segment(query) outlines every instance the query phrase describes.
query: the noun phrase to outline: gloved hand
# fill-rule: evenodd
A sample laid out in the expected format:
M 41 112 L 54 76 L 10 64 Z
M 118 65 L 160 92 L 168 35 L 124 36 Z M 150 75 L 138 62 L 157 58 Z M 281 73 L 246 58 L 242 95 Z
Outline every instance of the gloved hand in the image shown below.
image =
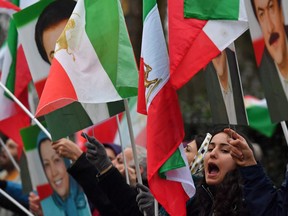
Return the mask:
M 153 216 L 154 216 L 155 211 L 154 210 L 154 198 L 149 189 L 149 188 L 137 182 L 136 187 L 139 192 L 137 196 L 136 197 L 136 201 L 138 204 L 139 209 L 143 214 L 145 211 L 146 215 Z
M 89 162 L 94 165 L 100 174 L 104 171 L 106 171 L 111 165 L 112 167 L 112 163 L 106 153 L 106 151 L 103 145 L 97 140 L 93 137 L 91 137 L 84 133 L 80 134 L 89 141 L 84 145 L 88 148 L 87 149 L 86 156 Z

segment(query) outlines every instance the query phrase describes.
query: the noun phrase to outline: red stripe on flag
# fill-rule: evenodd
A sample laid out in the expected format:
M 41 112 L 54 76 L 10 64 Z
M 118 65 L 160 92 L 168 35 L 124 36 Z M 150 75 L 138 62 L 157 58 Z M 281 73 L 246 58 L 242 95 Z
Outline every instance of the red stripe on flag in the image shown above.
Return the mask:
M 0 8 L 4 8 L 13 10 L 18 11 L 20 11 L 20 8 L 10 2 L 1 0 L 0 3 Z
M 256 60 L 258 68 L 260 66 L 261 60 L 264 52 L 265 44 L 264 39 L 262 38 L 260 39 L 254 40 L 253 42 L 253 46 Z
M 159 176 L 158 171 L 160 168 L 167 160 L 178 148 L 184 137 L 184 126 L 178 100 L 177 94 L 175 90 L 168 81 L 165 85 L 154 98 L 150 105 L 148 110 L 147 127 L 147 146 L 148 180 L 151 190 L 155 197 L 170 215 L 186 215 L 186 208 L 185 204 L 188 198 L 182 187 L 181 183 L 162 179 Z
M 16 70 L 15 87 L 15 91 L 14 93 L 16 97 L 19 97 L 23 91 L 27 90 L 27 87 L 29 83 L 32 79 L 30 71 L 28 65 L 23 49 L 24 48 L 20 45 L 17 51 Z
M 1 121 L 0 122 L 0 131 L 7 136 L 13 140 L 18 144 L 18 160 L 21 157 L 23 149 L 23 143 L 22 138 L 20 134 L 20 130 L 23 128 L 28 127 L 30 124 L 30 119 L 28 115 L 23 111 L 21 110 L 22 111 L 18 111 L 17 114 L 14 115 Z M 15 106 L 19 106 L 17 105 L 15 104 Z
M 41 201 L 46 198 L 52 195 L 53 191 L 49 183 L 45 183 L 47 184 L 39 185 L 37 187 L 37 191 L 39 195 L 40 201 Z
M 171 82 L 173 86 L 177 88 L 177 89 L 181 87 L 187 82 L 198 72 L 210 62 L 213 58 L 217 56 L 220 52 L 211 40 L 207 36 L 202 30 L 205 25 L 206 25 L 207 21 L 200 20 L 194 19 L 184 19 L 183 11 L 184 9 L 184 0 L 169 0 L 168 4 L 169 16 L 169 49 Z
M 42 93 L 46 82 L 47 78 L 45 78 L 43 79 L 38 81 L 34 83 L 35 87 L 36 90 L 39 98 L 41 98 Z
M 144 70 L 144 61 L 142 57 L 140 59 L 140 69 L 139 73 L 138 90 L 138 95 L 137 108 L 137 112 L 141 113 L 142 114 L 147 115 L 146 102 L 145 91 L 144 78 L 145 71 Z
M 55 57 L 52 62 L 52 63 L 48 77 L 37 108 L 36 116 L 41 116 L 58 109 L 63 107 L 73 102 L 78 100 L 74 87 L 69 77 L 64 69 L 60 63 L 59 63 Z

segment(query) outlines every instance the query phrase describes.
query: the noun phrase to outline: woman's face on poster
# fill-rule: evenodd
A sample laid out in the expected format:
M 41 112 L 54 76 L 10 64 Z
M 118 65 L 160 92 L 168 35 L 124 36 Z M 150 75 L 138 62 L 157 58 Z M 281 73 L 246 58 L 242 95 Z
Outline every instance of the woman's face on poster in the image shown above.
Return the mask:
M 52 147 L 51 142 L 50 140 L 46 140 L 41 143 L 40 148 L 40 153 L 42 157 L 44 169 L 45 172 L 49 182 L 54 191 L 64 200 L 66 199 L 69 193 L 69 176 L 66 170 L 66 167 L 63 158 L 60 157 Z

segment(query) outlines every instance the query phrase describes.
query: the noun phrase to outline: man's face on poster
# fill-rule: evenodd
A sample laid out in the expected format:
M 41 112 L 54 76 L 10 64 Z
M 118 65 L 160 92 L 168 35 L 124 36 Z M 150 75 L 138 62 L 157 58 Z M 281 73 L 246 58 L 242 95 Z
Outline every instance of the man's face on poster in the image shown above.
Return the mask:
M 284 27 L 284 17 L 282 11 L 279 4 L 278 5 L 278 0 L 254 0 L 255 5 L 255 9 L 256 15 L 262 31 L 266 47 L 269 53 L 276 63 L 277 64 L 281 64 L 285 59 L 285 53 L 287 52 L 286 41 L 286 35 Z
M 216 71 L 218 76 L 220 77 L 224 75 L 227 69 L 226 68 L 226 52 L 224 51 L 222 51 L 219 55 L 212 60 L 213 65 Z

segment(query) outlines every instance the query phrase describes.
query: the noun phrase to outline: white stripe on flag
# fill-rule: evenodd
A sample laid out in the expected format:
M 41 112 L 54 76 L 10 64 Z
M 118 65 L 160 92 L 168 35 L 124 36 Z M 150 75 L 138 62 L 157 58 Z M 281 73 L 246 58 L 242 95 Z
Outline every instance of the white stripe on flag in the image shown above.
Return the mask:
M 60 47 L 58 43 L 56 45 L 55 50 L 61 49 L 55 54 L 55 57 L 62 66 L 67 73 L 73 85 L 78 98 L 78 102 L 89 103 L 104 103 L 110 101 L 117 101 L 122 99 L 116 90 L 113 84 L 108 76 L 99 59 L 85 31 L 85 14 L 84 1 L 79 1 L 76 6 L 75 12 L 77 9 L 78 13 L 73 13 L 70 19 L 71 20 L 72 18 L 75 22 L 75 27 L 72 29 L 66 32 L 67 40 L 68 44 L 75 45 L 72 47 L 70 47 L 66 50 Z M 103 94 L 103 89 L 105 89 L 105 94 Z M 69 35 L 73 35 L 74 36 L 69 38 Z M 78 77 L 81 76 L 81 79 Z
M 186 155 L 185 156 L 184 149 L 182 142 L 178 148 L 179 152 L 180 151 L 182 158 L 185 162 L 186 166 L 181 168 L 171 170 L 167 172 L 166 171 L 166 176 L 167 180 L 175 181 L 178 182 L 182 183 L 182 185 L 186 193 L 189 197 L 192 197 L 195 193 L 195 187 L 191 174 L 190 169 L 186 168 L 189 167 Z
M 238 37 L 245 32 L 248 28 L 248 22 L 236 21 L 230 21 L 222 20 L 224 21 L 215 20 L 211 20 L 207 22 L 208 23 L 204 26 L 203 30 L 210 39 L 220 51 L 222 51 L 227 47 L 234 41 L 235 37 L 237 38 Z
M 153 73 L 149 73 L 148 77 L 148 81 L 157 79 L 160 80 L 159 85 L 153 85 L 157 87 L 151 91 L 151 94 L 148 99 L 147 97 L 149 90 L 147 87 L 145 92 L 147 103 L 147 110 L 149 110 L 149 106 L 152 100 L 162 88 L 166 84 L 169 79 L 169 73 L 166 73 L 166 71 L 169 71 L 169 60 L 165 40 L 155 40 L 155 38 L 164 38 L 163 32 L 162 28 L 158 27 L 162 25 L 158 18 L 159 14 L 157 6 L 154 6 L 144 21 L 143 27 L 142 46 L 141 51 L 142 49 L 141 57 L 145 57 L 144 64 L 149 62 L 149 66 L 153 69 Z M 166 52 L 160 56 L 159 54 L 156 60 L 154 53 L 158 52 Z
M 43 169 L 42 162 L 41 164 L 40 158 L 38 153 L 38 149 L 36 148 L 37 149 L 26 151 L 26 153 L 28 166 L 31 178 L 31 179 L 33 190 L 36 190 L 36 187 L 39 185 L 45 184 L 48 182 L 44 172 Z
M 107 103 L 99 104 L 95 104 L 81 103 L 81 104 L 87 113 L 94 125 L 101 122 L 110 117 L 108 108 Z

